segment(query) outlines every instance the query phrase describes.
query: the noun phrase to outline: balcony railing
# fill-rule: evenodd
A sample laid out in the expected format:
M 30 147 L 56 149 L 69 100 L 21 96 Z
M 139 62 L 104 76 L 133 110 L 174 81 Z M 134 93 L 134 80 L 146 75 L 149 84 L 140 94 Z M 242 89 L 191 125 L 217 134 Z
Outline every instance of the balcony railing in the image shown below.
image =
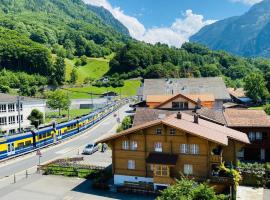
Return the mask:
M 222 161 L 222 156 L 220 155 L 211 155 L 210 158 L 210 162 L 215 163 L 221 163 Z

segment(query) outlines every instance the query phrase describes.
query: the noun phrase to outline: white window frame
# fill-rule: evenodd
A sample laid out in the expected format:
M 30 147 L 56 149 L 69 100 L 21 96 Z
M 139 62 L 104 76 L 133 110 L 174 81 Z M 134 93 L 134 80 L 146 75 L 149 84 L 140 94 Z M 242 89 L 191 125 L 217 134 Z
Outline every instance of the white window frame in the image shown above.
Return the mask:
M 157 152 L 162 152 L 162 142 L 155 142 L 154 145 L 154 151 Z
M 256 140 L 262 140 L 263 136 L 263 133 L 261 132 L 256 132 Z
M 184 154 L 188 154 L 189 152 L 189 145 L 187 144 L 180 144 L 180 153 Z
M 193 173 L 193 165 L 189 164 L 184 164 L 184 174 L 187 175 L 192 175 Z
M 249 131 L 248 136 L 250 140 L 251 141 L 255 141 L 256 139 L 256 133 L 254 132 L 250 132 Z
M 7 111 L 7 105 L 5 104 L 0 104 L 0 113 L 3 113 Z
M 134 150 L 132 151 L 137 150 L 138 146 L 138 145 L 137 141 L 131 141 L 130 144 L 130 150 Z
M 23 123 L 23 115 L 20 115 L 20 122 Z M 17 122 L 18 124 L 19 122 L 19 115 L 16 116 Z
M 175 135 L 176 133 L 176 129 L 175 128 L 171 128 L 170 131 L 170 135 Z
M 0 117 L 0 125 L 7 125 L 7 117 Z
M 122 140 L 122 149 L 125 150 L 129 150 L 129 141 L 128 140 L 124 140 L 123 142 Z
M 266 154 L 265 149 L 260 149 L 260 158 L 263 162 L 264 161 L 266 157 L 265 152 Z
M 198 155 L 199 153 L 199 145 L 197 144 L 191 144 L 189 145 L 190 147 L 190 154 Z
M 15 104 L 14 103 L 10 103 L 9 105 L 8 103 L 8 112 L 15 112 Z
M 16 117 L 14 116 L 9 116 L 8 119 L 8 123 L 11 124 L 15 124 L 16 122 Z
M 136 168 L 135 160 L 128 160 L 128 169 L 133 170 Z
M 162 129 L 160 128 L 156 128 L 156 133 L 157 135 L 161 135 L 162 133 Z

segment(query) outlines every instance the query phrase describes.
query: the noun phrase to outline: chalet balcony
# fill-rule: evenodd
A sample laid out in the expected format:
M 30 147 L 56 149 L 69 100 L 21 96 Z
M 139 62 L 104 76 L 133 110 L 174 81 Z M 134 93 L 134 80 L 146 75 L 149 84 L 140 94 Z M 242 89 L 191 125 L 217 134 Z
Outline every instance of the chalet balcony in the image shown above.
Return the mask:
M 169 176 L 154 176 L 153 178 L 153 182 L 155 183 L 164 184 L 168 184 L 170 185 L 176 183 L 174 178 L 173 178 Z
M 221 163 L 222 161 L 222 156 L 220 155 L 211 155 L 210 158 L 210 162 L 213 163 Z

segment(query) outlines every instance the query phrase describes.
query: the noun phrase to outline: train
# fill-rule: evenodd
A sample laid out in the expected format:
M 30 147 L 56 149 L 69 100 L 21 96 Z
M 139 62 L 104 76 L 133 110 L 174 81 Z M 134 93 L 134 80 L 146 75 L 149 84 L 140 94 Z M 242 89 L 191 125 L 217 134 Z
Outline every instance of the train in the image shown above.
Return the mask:
M 18 134 L 4 137 L 0 139 L 0 161 L 9 157 L 18 156 L 22 154 L 25 154 L 49 145 L 54 144 L 64 139 L 68 138 L 88 129 L 113 112 L 123 105 L 123 102 L 128 101 L 126 100 L 123 101 L 115 102 L 95 111 L 90 113 L 86 115 L 80 116 L 74 119 L 58 124 L 54 123 L 44 127 L 39 128 L 34 130 L 30 130 L 23 133 Z

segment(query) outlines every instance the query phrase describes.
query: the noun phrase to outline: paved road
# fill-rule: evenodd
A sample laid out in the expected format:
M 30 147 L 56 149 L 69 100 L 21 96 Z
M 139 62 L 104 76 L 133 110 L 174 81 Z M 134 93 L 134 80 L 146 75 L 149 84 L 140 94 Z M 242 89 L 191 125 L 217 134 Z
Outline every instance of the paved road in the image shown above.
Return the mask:
M 66 157 L 72 155 L 76 155 L 79 149 L 81 150 L 86 144 L 99 138 L 105 134 L 115 131 L 115 127 L 117 126 L 116 118 L 110 115 L 94 127 L 87 131 L 83 134 L 62 143 L 46 149 L 41 150 L 42 154 L 41 163 L 47 162 L 54 159 Z M 9 161 L 0 164 L 0 180 L 5 177 L 10 176 L 16 173 L 21 172 L 34 167 L 38 164 L 38 157 L 33 153 L 22 157 Z M 122 120 L 124 116 L 129 115 L 125 111 L 129 110 L 128 105 L 124 105 L 119 111 L 120 119 Z

